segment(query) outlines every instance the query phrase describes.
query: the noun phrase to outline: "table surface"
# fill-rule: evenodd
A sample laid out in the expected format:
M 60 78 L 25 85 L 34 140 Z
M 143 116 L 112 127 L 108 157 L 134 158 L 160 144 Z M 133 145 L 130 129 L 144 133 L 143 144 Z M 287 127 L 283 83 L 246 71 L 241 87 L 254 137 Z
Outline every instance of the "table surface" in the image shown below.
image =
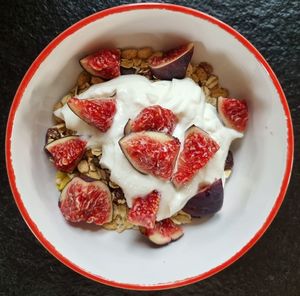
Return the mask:
M 297 136 L 295 146 L 296 150 L 293 174 L 285 200 L 277 216 L 271 226 L 265 234 L 250 251 L 235 263 L 215 276 L 198 283 L 177 289 L 160 292 L 148 292 L 146 295 L 210 295 L 300 295 L 300 233 L 299 170 L 300 158 L 297 149 L 299 145 Z M 0 218 L 0 295 L 137 295 L 142 292 L 127 291 L 105 286 L 85 278 L 67 268 L 48 253 L 34 237 L 19 214 L 11 193 L 5 170 L 4 149 L 1 155 Z M 10 106 L 17 88 L 28 67 L 40 52 L 52 39 L 69 26 L 82 18 L 103 9 L 125 3 L 144 2 L 119 0 L 103 1 L 94 0 L 68 1 L 51 0 L 35 1 L 14 1 L 0 1 L 0 31 L 1 99 L 1 144 L 4 148 L 5 126 Z M 210 14 L 231 25 L 252 42 L 268 61 L 278 76 L 287 97 L 293 119 L 295 135 L 300 132 L 300 116 L 296 116 L 300 106 L 300 74 L 300 4 L 300 0 L 282 1 L 247 0 L 192 1 L 164 1 L 176 4 L 186 5 Z

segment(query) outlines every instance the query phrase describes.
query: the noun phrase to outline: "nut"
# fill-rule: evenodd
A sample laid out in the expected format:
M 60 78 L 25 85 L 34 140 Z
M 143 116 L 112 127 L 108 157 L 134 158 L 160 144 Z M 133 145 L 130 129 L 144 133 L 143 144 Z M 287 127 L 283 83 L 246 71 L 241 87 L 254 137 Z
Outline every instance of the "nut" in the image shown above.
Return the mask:
M 92 161 L 91 163 L 90 161 L 89 166 L 90 171 L 97 171 L 97 169 L 94 163 Z
M 72 96 L 70 93 L 66 95 L 61 99 L 62 106 L 63 104 L 64 106 L 67 102 L 69 98 L 70 99 Z
M 86 160 L 82 160 L 78 163 L 77 168 L 80 173 L 85 173 L 89 172 L 89 166 L 87 161 Z
M 211 92 L 209 88 L 207 86 L 203 86 L 203 88 L 202 88 L 204 92 L 205 95 L 208 96 L 209 96 Z
M 181 210 L 181 211 L 178 212 L 178 213 L 171 217 L 171 219 L 174 223 L 178 225 L 182 224 L 186 224 L 191 223 L 192 220 L 191 215 L 190 215 L 187 213 Z
M 204 69 L 204 68 L 197 66 L 194 72 L 194 74 L 198 77 L 198 81 L 201 81 L 201 83 L 206 80 L 207 80 L 208 76 L 205 70 Z
M 207 74 L 207 75 L 211 75 L 213 71 L 213 67 L 209 64 L 205 62 L 202 62 L 198 65 L 203 68 Z
M 80 89 L 86 88 L 85 87 L 86 83 L 89 83 L 91 79 L 90 74 L 85 71 L 84 71 L 80 73 L 77 80 L 77 84 L 79 88 Z
M 62 119 L 58 117 L 53 114 L 53 119 L 54 123 L 58 124 L 63 123 L 64 123 L 64 119 L 63 121 Z
M 92 148 L 91 151 L 92 155 L 97 156 L 97 157 L 101 155 L 102 155 L 102 148 Z
M 114 189 L 119 188 L 119 185 L 113 182 L 114 181 L 109 181 L 109 186 Z
M 218 88 L 213 88 L 211 91 L 211 96 L 214 97 L 220 97 L 220 96 L 224 97 L 228 97 L 229 95 L 229 91 L 227 89 L 220 87 L 216 87 Z
M 147 59 L 151 56 L 153 52 L 152 48 L 148 47 L 144 47 L 144 48 L 139 49 L 137 54 L 138 56 L 138 58 L 145 59 Z
M 142 61 L 141 65 L 140 66 L 141 69 L 144 69 L 149 67 L 149 66 L 148 62 Z
M 218 100 L 214 97 L 208 96 L 206 96 L 206 102 L 216 107 L 217 101 Z
M 191 76 L 191 77 L 197 84 L 199 82 L 199 78 L 194 72 Z
M 134 58 L 133 61 L 133 65 L 136 67 L 140 66 L 142 61 L 142 60 L 138 58 Z
M 132 59 L 136 57 L 138 52 L 138 50 L 137 49 L 129 48 L 130 49 L 126 49 L 122 50 L 121 55 L 122 58 L 127 59 Z
M 101 178 L 97 171 L 89 171 L 87 174 L 87 176 L 97 180 L 100 180 Z
M 211 89 L 215 88 L 218 84 L 218 77 L 214 75 L 211 75 L 207 80 L 205 84 L 209 89 Z
M 133 66 L 133 60 L 125 59 L 121 59 L 121 67 L 125 68 L 129 69 L 127 68 L 132 68 Z
M 93 84 L 98 84 L 103 82 L 104 80 L 102 78 L 94 76 L 93 75 L 90 82 L 93 86 Z
M 153 57 L 162 57 L 163 56 L 163 52 L 161 51 L 157 51 L 155 52 L 151 55 L 150 59 Z

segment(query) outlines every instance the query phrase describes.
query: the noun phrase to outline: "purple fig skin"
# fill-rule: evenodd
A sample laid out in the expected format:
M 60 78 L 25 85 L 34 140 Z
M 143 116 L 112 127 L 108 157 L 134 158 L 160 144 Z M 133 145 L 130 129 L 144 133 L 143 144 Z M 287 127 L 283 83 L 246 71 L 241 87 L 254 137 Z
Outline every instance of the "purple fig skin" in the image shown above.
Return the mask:
M 217 212 L 221 209 L 223 204 L 224 194 L 223 188 L 222 179 L 219 179 L 198 193 L 188 201 L 183 210 L 184 211 L 189 214 L 193 217 L 203 217 L 209 215 L 215 214 Z
M 131 130 L 131 119 L 129 119 L 126 124 L 124 128 L 124 134 L 125 136 L 129 134 L 130 134 Z
M 150 68 L 152 72 L 153 76 L 154 76 L 159 79 L 164 80 L 171 80 L 174 78 L 181 79 L 185 77 L 187 68 L 189 63 L 191 60 L 193 53 L 194 49 L 194 45 L 189 45 L 187 48 L 186 52 L 185 52 L 178 57 L 174 58 L 170 60 L 166 63 L 166 62 L 159 65 L 153 66 L 152 66 L 150 62 Z
M 89 66 L 88 61 L 88 57 L 86 57 L 84 58 L 79 61 L 81 66 L 82 66 L 82 68 L 92 75 L 95 76 L 100 77 L 98 72 L 94 70 Z
M 233 154 L 229 149 L 228 153 L 225 163 L 224 171 L 225 170 L 231 170 L 233 168 L 234 164 Z

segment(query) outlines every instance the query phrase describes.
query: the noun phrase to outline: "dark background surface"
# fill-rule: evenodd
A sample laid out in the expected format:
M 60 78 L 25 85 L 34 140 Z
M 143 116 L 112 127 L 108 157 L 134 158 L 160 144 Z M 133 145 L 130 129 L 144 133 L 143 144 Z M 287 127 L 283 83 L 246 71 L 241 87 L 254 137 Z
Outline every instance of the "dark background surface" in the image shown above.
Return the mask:
M 74 1 L 16 1 L 6 1 L 0 0 L 0 54 L 1 110 L 0 117 L 2 154 L 1 152 L 0 222 L 0 295 L 136 295 L 140 294 L 157 295 L 300 295 L 300 201 L 299 168 L 300 160 L 298 150 L 299 142 L 296 137 L 294 170 L 286 198 L 277 216 L 268 231 L 250 251 L 234 264 L 217 275 L 196 284 L 174 290 L 142 293 L 117 289 L 98 284 L 75 273 L 59 262 L 42 247 L 32 234 L 21 217 L 14 202 L 6 176 L 4 156 L 4 138 L 7 115 L 16 90 L 27 69 L 40 52 L 54 37 L 76 21 L 97 11 L 120 4 L 131 3 L 143 1 Z M 232 26 L 252 42 L 268 61 L 276 73 L 286 94 L 293 118 L 295 135 L 300 132 L 300 117 L 297 113 L 300 107 L 300 77 L 299 73 L 300 41 L 300 0 L 286 1 L 269 1 L 261 0 L 237 1 L 227 0 L 225 1 L 164 1 L 171 3 L 186 5 L 213 15 Z

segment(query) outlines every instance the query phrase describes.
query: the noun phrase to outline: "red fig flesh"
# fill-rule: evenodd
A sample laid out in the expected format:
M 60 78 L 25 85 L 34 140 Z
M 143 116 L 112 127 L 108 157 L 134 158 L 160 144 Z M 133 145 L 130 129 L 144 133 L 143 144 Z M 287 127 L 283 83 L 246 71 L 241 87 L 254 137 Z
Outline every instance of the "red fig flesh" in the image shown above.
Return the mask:
M 110 191 L 106 184 L 100 181 L 87 182 L 78 177 L 74 177 L 64 188 L 60 196 L 59 207 L 65 219 L 71 222 L 79 222 L 83 221 L 87 223 L 93 223 L 100 225 L 110 222 L 112 219 L 112 204 Z
M 101 99 L 93 98 L 95 99 L 84 99 L 70 98 L 67 103 L 70 109 L 79 117 L 84 121 L 90 125 L 95 127 L 103 133 L 107 131 L 112 125 L 114 116 L 116 112 L 116 102 L 115 98 Z
M 149 61 L 149 65 L 153 75 L 157 78 L 163 80 L 171 80 L 175 78 L 181 79 L 185 77 L 186 72 L 188 65 L 191 60 L 193 53 L 194 47 L 193 43 L 190 43 L 175 49 L 173 49 L 167 52 L 161 57 L 153 56 Z
M 172 220 L 168 218 L 158 222 L 156 222 L 154 228 L 151 229 L 143 228 L 141 230 L 142 233 L 149 238 L 149 240 L 157 245 L 164 245 L 169 243 L 178 239 L 183 235 L 183 231 L 181 227 L 175 224 Z
M 240 100 L 232 98 L 229 98 L 219 97 L 217 103 L 217 107 L 218 113 L 221 119 L 226 126 L 234 129 L 240 132 L 244 132 L 246 128 L 248 120 L 248 109 L 247 104 L 245 100 Z
M 137 116 L 135 119 L 130 121 L 127 130 L 128 132 L 128 128 L 131 132 L 148 131 L 152 131 L 163 132 L 172 135 L 178 121 L 178 120 L 174 113 L 170 110 L 162 107 L 158 105 L 154 105 L 143 109 Z
M 222 207 L 223 203 L 223 195 L 224 197 L 222 179 L 219 179 L 210 185 L 203 188 L 193 197 L 189 200 L 183 209 L 187 213 L 194 217 L 201 217 L 214 214 L 219 211 Z
M 191 126 L 185 133 L 184 147 L 179 156 L 176 174 L 173 175 L 172 180 L 176 188 L 179 188 L 184 185 L 190 182 L 199 170 L 205 166 L 208 162 L 220 148 L 218 144 L 203 130 L 195 126 Z
M 50 154 L 53 159 L 55 167 L 59 170 L 65 172 L 71 173 L 75 168 L 82 157 L 85 151 L 87 142 L 79 137 L 77 136 L 68 136 L 53 141 L 46 145 L 45 148 Z
M 160 195 L 156 190 L 144 197 L 136 197 L 133 202 L 133 204 L 129 211 L 128 216 L 128 221 L 135 225 L 142 226 L 148 228 L 153 228 L 155 224 L 156 216 L 159 207 Z
M 119 144 L 124 154 L 133 167 L 140 172 L 144 174 L 150 174 L 163 180 L 169 180 L 172 174 L 176 160 L 180 147 L 180 143 L 178 139 L 163 133 L 149 131 L 147 132 L 142 132 L 132 133 L 122 138 L 119 142 Z
M 93 54 L 90 55 L 80 60 L 80 63 L 83 68 L 92 75 L 100 77 L 104 79 L 111 79 L 120 76 L 120 50 L 116 49 L 102 49 Z

